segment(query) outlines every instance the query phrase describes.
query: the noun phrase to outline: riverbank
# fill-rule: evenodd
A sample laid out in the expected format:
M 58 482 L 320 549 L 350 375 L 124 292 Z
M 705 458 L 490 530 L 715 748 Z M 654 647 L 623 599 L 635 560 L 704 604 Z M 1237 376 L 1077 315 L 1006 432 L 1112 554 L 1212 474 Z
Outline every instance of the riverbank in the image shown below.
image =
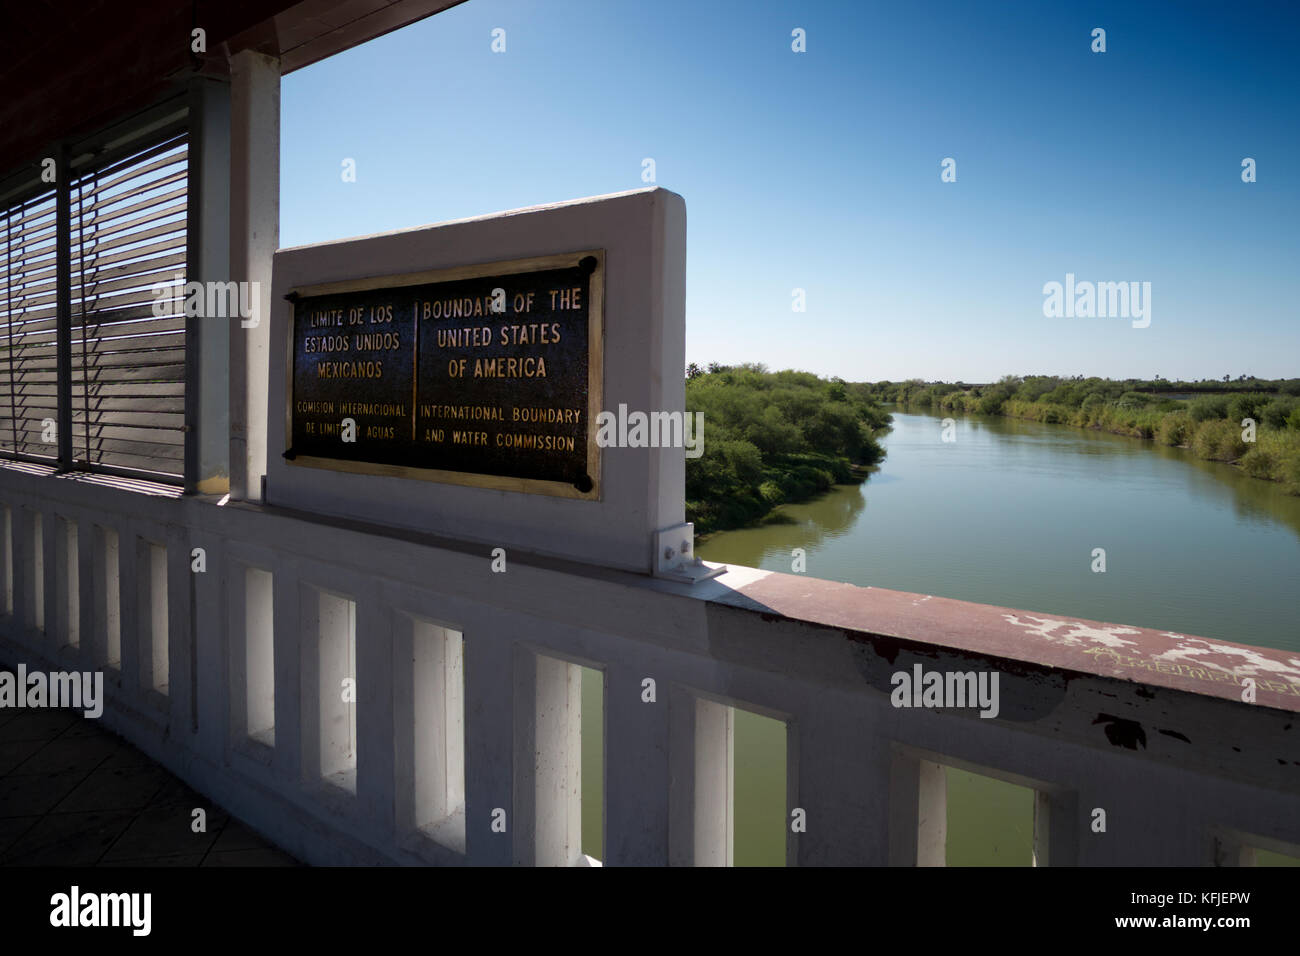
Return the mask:
M 895 401 L 902 406 L 935 412 L 977 413 L 1102 431 L 1185 449 L 1199 459 L 1231 464 L 1250 477 L 1279 483 L 1287 494 L 1300 495 L 1300 397 L 1280 391 L 1200 395 L 1190 399 L 1169 398 L 1159 393 L 1152 383 L 1119 382 L 1036 377 L 1004 380 L 995 385 L 966 387 L 956 385 L 911 383 L 869 386 L 878 399 Z M 1288 389 L 1290 381 L 1271 384 Z M 1138 390 L 1145 384 L 1151 391 Z
M 1249 433 L 1239 422 L 1226 419 L 1194 420 L 1187 411 L 1177 410 L 1138 419 L 1125 415 L 1089 414 L 1079 409 L 1065 421 L 1056 407 L 1012 401 L 1005 404 L 1002 414 L 1007 417 L 1100 430 L 1185 449 L 1200 459 L 1232 464 L 1251 477 L 1280 483 L 1287 494 L 1300 495 L 1300 431 L 1292 429 L 1278 430 L 1257 424 L 1252 442 L 1242 438 Z
M 866 479 L 866 468 L 884 459 L 885 451 L 879 439 L 889 431 L 890 417 L 858 386 L 797 371 L 769 372 L 763 365 L 713 366 L 706 371 L 693 366 L 688 372 L 685 401 L 688 412 L 704 414 L 704 455 L 686 461 L 686 519 L 694 523 L 697 535 L 758 525 L 779 505 L 810 500 L 837 485 L 857 484 Z

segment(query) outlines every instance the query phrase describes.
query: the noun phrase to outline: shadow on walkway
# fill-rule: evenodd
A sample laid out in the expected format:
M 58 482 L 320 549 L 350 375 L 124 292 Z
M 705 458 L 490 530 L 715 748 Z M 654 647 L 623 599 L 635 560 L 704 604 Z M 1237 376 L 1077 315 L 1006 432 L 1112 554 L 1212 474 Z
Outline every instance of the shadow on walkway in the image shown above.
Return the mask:
M 35 710 L 0 708 L 0 866 L 294 866 L 297 862 L 183 783 L 130 744 L 75 711 L 46 709 Z M 206 811 L 206 832 L 193 832 L 194 809 Z

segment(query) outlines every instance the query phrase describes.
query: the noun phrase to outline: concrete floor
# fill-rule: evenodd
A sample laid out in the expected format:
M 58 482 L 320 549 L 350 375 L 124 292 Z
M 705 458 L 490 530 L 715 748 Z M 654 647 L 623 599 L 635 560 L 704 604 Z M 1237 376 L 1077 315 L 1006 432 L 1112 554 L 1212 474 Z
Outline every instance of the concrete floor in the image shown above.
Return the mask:
M 297 863 L 158 765 L 134 747 L 74 710 L 21 710 L 0 708 L 0 866 L 291 866 Z M 206 810 L 206 832 L 193 832 L 193 809 Z

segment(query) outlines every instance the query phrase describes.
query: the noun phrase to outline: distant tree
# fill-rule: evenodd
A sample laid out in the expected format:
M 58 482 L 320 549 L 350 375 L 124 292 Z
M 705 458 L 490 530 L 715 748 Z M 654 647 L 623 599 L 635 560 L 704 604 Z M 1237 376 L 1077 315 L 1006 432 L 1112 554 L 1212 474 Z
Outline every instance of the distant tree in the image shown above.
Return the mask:
M 687 366 L 686 373 L 687 379 L 694 379 L 704 374 L 703 370 L 697 363 L 693 362 Z

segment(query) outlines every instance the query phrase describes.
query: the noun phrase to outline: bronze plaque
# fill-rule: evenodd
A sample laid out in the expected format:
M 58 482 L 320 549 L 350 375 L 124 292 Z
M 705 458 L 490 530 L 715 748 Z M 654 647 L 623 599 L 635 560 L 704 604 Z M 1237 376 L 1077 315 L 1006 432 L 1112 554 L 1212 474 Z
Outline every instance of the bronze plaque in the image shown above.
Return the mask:
M 293 305 L 285 457 L 295 464 L 581 498 L 599 498 L 599 451 L 595 442 L 595 420 L 600 410 L 603 331 L 603 251 L 592 251 L 295 289 L 288 296 Z

